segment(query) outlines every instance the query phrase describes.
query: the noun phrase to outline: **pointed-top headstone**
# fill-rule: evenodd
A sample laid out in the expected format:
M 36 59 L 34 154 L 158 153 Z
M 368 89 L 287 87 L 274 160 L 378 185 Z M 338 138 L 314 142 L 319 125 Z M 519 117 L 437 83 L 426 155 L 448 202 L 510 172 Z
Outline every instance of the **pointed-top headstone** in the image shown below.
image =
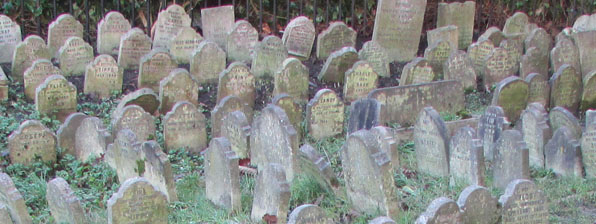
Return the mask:
M 448 145 L 449 143 L 449 139 L 446 127 L 443 120 L 437 111 L 430 107 L 425 107 L 419 114 L 414 130 L 413 137 L 415 146 L 417 166 L 417 171 L 436 176 L 447 176 L 449 173 L 449 164 L 448 160 L 449 150 Z

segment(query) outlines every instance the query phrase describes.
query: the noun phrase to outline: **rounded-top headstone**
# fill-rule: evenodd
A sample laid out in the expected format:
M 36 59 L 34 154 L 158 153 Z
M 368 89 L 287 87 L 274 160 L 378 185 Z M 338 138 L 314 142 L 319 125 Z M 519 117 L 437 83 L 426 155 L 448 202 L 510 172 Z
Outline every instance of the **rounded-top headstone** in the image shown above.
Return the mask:
M 0 15 L 0 33 L 2 33 L 2 36 L 0 36 L 0 49 L 3 49 L 0 53 L 0 63 L 8 63 L 12 62 L 13 56 L 13 52 L 15 48 L 21 41 L 21 27 L 9 17 L 5 15 Z
M 203 38 L 197 31 L 190 27 L 184 27 L 179 30 L 177 34 L 175 34 L 169 44 L 169 51 L 175 61 L 179 64 L 190 64 L 190 58 L 193 52 L 197 49 L 199 45 L 203 40 Z
M 246 20 L 237 20 L 234 26 L 233 30 L 229 33 L 227 41 L 227 59 L 231 62 L 235 61 L 239 61 L 247 63 L 251 61 L 251 53 L 259 41 L 258 31 Z
M 197 82 L 202 83 L 217 83 L 218 79 L 218 75 L 226 68 L 226 52 L 221 48 L 215 42 L 204 40 L 199 45 L 197 49 L 193 52 L 191 56 L 192 58 L 190 62 L 190 72 L 192 76 Z
M 77 111 L 77 89 L 75 85 L 71 83 L 62 76 L 60 75 L 53 75 L 45 79 L 45 81 L 36 88 L 35 100 L 36 110 L 41 114 L 49 116 L 56 116 L 57 120 L 64 121 L 68 115 Z
M 345 23 L 341 22 L 332 22 L 327 29 L 323 31 L 317 36 L 317 40 L 316 53 L 318 59 L 323 60 L 328 58 L 332 53 L 345 47 L 355 47 L 356 41 L 356 37 L 357 33 L 352 28 L 348 27 Z
M 431 107 L 425 107 L 419 114 L 418 119 L 414 127 L 413 136 L 415 146 L 417 165 L 417 171 L 437 176 L 448 176 L 449 172 L 448 159 L 449 148 L 448 150 L 449 138 L 445 124 L 438 112 Z
M 56 137 L 52 131 L 46 127 L 41 122 L 34 120 L 27 120 L 22 123 L 17 130 L 14 131 L 8 138 L 8 148 L 10 153 L 9 156 L 12 164 L 19 163 L 25 165 L 27 165 L 34 162 L 35 157 L 39 156 L 42 161 L 56 161 L 57 152 L 56 151 Z
M 282 41 L 286 46 L 290 55 L 296 56 L 302 59 L 308 59 L 310 56 L 316 35 L 316 31 L 313 23 L 308 17 L 302 16 L 298 16 L 300 17 L 293 18 L 288 24 L 284 33 L 283 32 Z
M 389 67 L 390 61 L 389 57 L 385 49 L 381 45 L 374 41 L 366 41 L 363 45 L 359 52 L 358 51 L 358 56 L 360 60 L 365 60 L 369 62 L 377 74 L 382 77 L 387 77 L 391 76 Z
M 195 105 L 187 101 L 181 101 L 176 103 L 163 119 L 163 132 L 166 150 L 178 149 L 179 148 L 184 148 L 189 151 L 198 154 L 203 149 L 207 147 L 207 141 L 206 120 L 203 114 L 199 111 Z
M 166 195 L 160 191 L 157 187 L 151 184 L 147 179 L 140 177 L 135 177 L 127 180 L 122 184 L 116 193 L 111 196 L 107 203 L 107 210 L 108 224 L 131 223 L 168 223 L 168 203 Z
M 430 224 L 453 223 L 462 223 L 462 215 L 460 211 L 459 207 L 456 202 L 451 199 L 445 197 L 441 197 L 432 201 L 430 205 L 427 207 L 426 211 L 419 216 L 415 223 L 418 224 Z
M 31 100 L 35 100 L 35 89 L 42 83 L 43 83 L 46 78 L 53 75 L 62 75 L 62 73 L 58 67 L 54 66 L 50 60 L 44 59 L 39 59 L 34 61 L 32 65 L 25 71 L 24 76 L 24 89 L 25 87 L 24 93 L 27 99 Z
M 153 49 L 169 50 L 170 42 L 175 35 L 183 28 L 191 26 L 191 19 L 182 6 L 177 4 L 170 4 L 166 9 L 161 11 L 158 15 L 156 20 L 152 28 Z
M 457 202 L 458 205 L 462 211 L 462 219 L 463 223 L 467 224 L 480 223 L 495 223 L 498 218 L 498 203 L 497 199 L 492 196 L 490 191 L 486 188 L 481 186 L 476 185 L 472 185 L 465 188 L 460 195 Z
M 45 59 L 50 60 L 51 58 L 48 48 L 45 41 L 40 37 L 36 35 L 29 35 L 20 43 L 16 46 L 13 52 L 12 57 L 11 72 L 11 76 L 15 81 L 22 82 L 24 73 L 33 63 L 35 61 L 39 59 Z
M 217 94 L 217 103 L 221 102 L 221 100 L 227 96 L 234 95 L 240 98 L 243 102 L 247 104 L 252 108 L 255 103 L 256 92 L 255 87 L 256 83 L 255 79 L 255 75 L 253 75 L 249 67 L 243 63 L 239 62 L 235 62 L 230 64 L 227 69 L 223 71 L 219 74 L 219 78 Z
M 90 63 L 86 66 L 84 85 L 84 93 L 96 95 L 100 98 L 109 98 L 115 92 L 119 93 L 122 91 L 123 75 L 123 70 L 118 65 L 115 59 L 109 55 L 104 54 L 96 57 L 94 61 Z
M 97 50 L 99 54 L 117 55 L 120 47 L 120 43 L 121 37 L 127 33 L 131 28 L 130 22 L 119 12 L 115 11 L 109 11 L 97 25 Z
M 68 38 L 58 52 L 59 64 L 61 71 L 64 76 L 78 76 L 83 75 L 88 64 L 94 60 L 93 47 L 86 42 L 80 37 L 74 36 Z
M 331 219 L 327 217 L 324 210 L 317 205 L 309 204 L 305 204 L 295 208 L 290 214 L 289 217 L 288 224 L 329 224 L 333 223 Z
M 173 60 L 171 55 L 168 52 L 160 50 L 152 50 L 150 53 L 143 56 L 140 62 L 138 76 L 138 88 L 151 88 L 154 92 L 159 92 L 159 85 L 161 80 L 169 75 L 171 71 L 172 71 L 178 67 L 178 64 Z
M 63 46 L 67 39 L 73 36 L 83 38 L 83 25 L 70 14 L 64 13 L 59 16 L 53 21 L 49 24 L 48 33 L 48 46 L 50 54 L 53 58 L 57 58 L 59 49 Z
M 271 35 L 264 38 L 261 42 L 257 43 L 254 50 L 252 54 L 251 72 L 257 77 L 263 77 L 265 76 L 272 77 L 288 56 L 287 48 L 279 37 Z
M 518 120 L 521 113 L 526 107 L 528 102 L 529 88 L 528 83 L 521 79 L 515 76 L 511 76 L 499 82 L 493 97 L 491 104 L 499 106 L 504 110 L 505 115 L 508 119 L 510 121 L 514 122 Z
M 0 195 L 3 195 L 0 198 L 0 204 L 6 206 L 10 217 L 7 223 L 33 223 L 31 216 L 29 214 L 24 198 L 14 184 L 10 176 L 5 173 L 0 172 Z
M 57 223 L 62 223 L 81 224 L 88 223 L 85 213 L 83 209 L 79 200 L 68 184 L 62 177 L 57 177 L 47 183 L 46 198 L 48 202 L 48 206 L 53 217 Z
M 177 102 L 182 101 L 187 101 L 195 105 L 198 105 L 199 89 L 199 84 L 194 81 L 187 70 L 182 68 L 178 68 L 171 71 L 167 77 L 163 78 L 160 82 L 159 89 L 159 93 L 160 109 L 162 114 L 164 114 L 171 110 L 171 109 Z
M 543 193 L 532 181 L 522 179 L 518 179 L 512 181 L 508 184 L 504 194 L 499 199 L 499 203 L 501 206 L 501 220 L 503 224 L 524 223 L 549 223 L 549 204 L 546 197 Z
M 344 106 L 342 102 L 333 90 L 327 89 L 320 89 L 309 102 L 307 105 L 306 122 L 307 120 L 307 130 L 312 137 L 316 139 L 320 139 L 337 135 L 343 133 L 344 121 Z
M 582 93 L 583 84 L 582 83 L 582 77 L 576 68 L 569 65 L 562 65 L 559 69 L 551 78 L 549 81 L 551 87 L 550 102 L 550 107 L 553 108 L 559 106 L 565 108 L 574 114 L 577 114 L 580 104 Z
M 151 50 L 152 42 L 150 37 L 145 34 L 144 31 L 138 28 L 134 28 L 129 30 L 126 34 L 122 35 L 119 43 L 118 54 L 118 65 L 122 67 L 122 69 L 138 69 L 142 57 L 152 51 Z

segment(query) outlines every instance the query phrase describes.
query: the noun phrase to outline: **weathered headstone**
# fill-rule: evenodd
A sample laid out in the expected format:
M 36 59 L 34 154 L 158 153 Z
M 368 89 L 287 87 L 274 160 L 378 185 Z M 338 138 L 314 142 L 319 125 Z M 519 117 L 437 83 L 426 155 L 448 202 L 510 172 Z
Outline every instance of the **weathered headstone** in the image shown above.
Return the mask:
M 63 75 L 66 76 L 79 76 L 84 74 L 87 65 L 94 60 L 93 47 L 87 43 L 80 37 L 70 37 L 65 41 L 64 45 L 60 48 L 58 52 L 59 56 L 59 65 Z
M 415 223 L 418 224 L 431 224 L 454 223 L 462 223 L 462 218 L 463 218 L 457 203 L 451 199 L 445 197 L 441 197 L 432 201 L 430 205 L 427 207 L 426 211 L 419 216 Z
M 559 70 L 560 67 L 565 64 L 568 64 L 577 69 L 580 68 L 580 60 L 579 51 L 577 47 L 571 39 L 562 39 L 556 43 L 554 48 L 550 52 L 550 63 L 551 71 L 555 71 L 553 73 Z
M 142 153 L 144 156 L 144 169 L 145 171 L 143 175 L 150 183 L 158 188 L 162 193 L 166 194 L 166 199 L 170 202 L 178 201 L 178 198 L 176 190 L 176 185 L 170 161 L 167 154 L 163 152 L 160 146 L 156 141 L 153 140 L 142 143 Z
M 207 139 L 206 120 L 203 114 L 199 111 L 195 105 L 187 101 L 180 101 L 173 106 L 170 112 L 167 113 L 163 119 L 163 132 L 166 151 L 169 150 L 183 148 L 190 152 L 197 154 L 202 150 L 207 147 Z
M 319 185 L 327 190 L 332 191 L 337 191 L 339 188 L 339 184 L 338 179 L 332 168 L 328 158 L 321 154 L 314 148 L 311 145 L 305 144 L 301 146 L 298 152 L 298 159 L 300 170 L 301 171 L 300 175 L 308 176 L 314 179 Z
M 151 52 L 152 41 L 140 28 L 134 28 L 129 30 L 126 34 L 122 35 L 119 43 L 118 54 L 118 65 L 124 69 L 138 69 L 143 56 Z
M 97 25 L 97 52 L 100 54 L 117 55 L 119 50 L 121 41 L 121 37 L 127 33 L 131 28 L 129 21 L 118 11 L 109 11 Z
M 190 58 L 192 54 L 198 47 L 200 43 L 204 38 L 191 27 L 184 27 L 179 29 L 178 33 L 173 36 L 168 37 L 173 38 L 169 44 L 169 51 L 175 61 L 179 64 L 190 64 Z
M 219 47 L 223 49 L 227 49 L 226 45 L 228 33 L 232 31 L 234 27 L 235 16 L 234 13 L 234 6 L 230 5 L 223 6 L 206 8 L 201 9 L 201 20 L 204 39 L 215 42 Z
M 505 49 L 499 47 L 494 49 L 485 59 L 484 65 L 483 80 L 483 84 L 486 90 L 491 90 L 492 86 L 496 84 L 502 80 L 508 77 L 516 74 L 516 69 L 513 64 L 513 60 L 510 56 Z
M 352 67 L 354 63 L 358 62 L 358 58 L 357 51 L 352 47 L 346 47 L 332 53 L 327 58 L 325 63 L 323 67 L 318 75 L 318 79 L 327 82 L 343 83 L 345 78 L 345 72 Z
M 48 33 L 47 39 L 48 39 L 47 43 L 49 50 L 50 56 L 53 58 L 57 58 L 59 49 L 65 44 L 66 40 L 72 37 L 78 37 L 83 38 L 83 25 L 78 21 L 72 15 L 64 13 L 66 14 L 62 14 L 49 24 Z
M 525 13 L 521 12 L 517 12 L 508 18 L 503 29 L 503 33 L 508 34 L 512 34 L 525 33 L 526 31 L 526 27 L 528 23 L 528 17 Z
M 467 49 L 467 53 L 474 66 L 474 70 L 479 77 L 482 77 L 484 73 L 485 62 L 487 57 L 493 50 L 495 48 L 491 40 L 485 39 L 487 40 L 480 40 L 470 45 Z
M 123 71 L 118 65 L 116 61 L 112 56 L 106 54 L 97 56 L 93 62 L 88 64 L 86 68 L 84 86 L 84 93 L 97 95 L 100 98 L 109 98 L 113 92 L 121 92 L 123 84 Z
M 485 186 L 485 178 L 484 171 L 485 173 L 484 155 L 481 141 L 477 139 L 474 129 L 468 126 L 459 129 L 451 139 L 449 145 L 449 172 L 454 181 L 463 181 L 468 184 Z
M 160 109 L 162 114 L 164 114 L 171 110 L 176 103 L 180 101 L 188 101 L 196 106 L 198 105 L 199 89 L 199 84 L 194 81 L 186 69 L 177 68 L 171 71 L 167 77 L 163 78 L 160 82 L 159 89 L 159 93 Z
M 291 123 L 298 133 L 300 137 L 302 132 L 301 130 L 302 128 L 303 118 L 304 104 L 297 103 L 293 98 L 286 94 L 281 94 L 277 95 L 272 99 L 271 104 L 278 106 L 283 109 L 286 113 Z
M 231 150 L 234 152 L 239 159 L 244 159 L 249 158 L 249 147 L 251 131 L 251 127 L 244 113 L 240 111 L 234 111 L 227 114 L 223 119 L 221 127 L 221 136 L 227 139 L 230 143 Z
M 485 223 L 494 223 L 499 219 L 498 212 L 498 204 L 497 199 L 492 196 L 490 191 L 486 188 L 481 186 L 476 185 L 472 185 L 465 188 L 461 193 L 457 201 L 457 203 L 461 210 L 462 214 L 462 220 L 464 224 Z
M 572 132 L 572 136 L 577 139 L 581 138 L 582 133 L 582 129 L 580 124 L 578 120 L 571 112 L 566 109 L 562 107 L 555 107 L 550 110 L 549 116 L 549 120 L 551 128 L 553 133 L 561 127 L 565 126 Z
M 289 217 L 288 224 L 329 224 L 333 223 L 331 219 L 327 217 L 326 213 L 323 209 L 316 205 L 310 204 L 304 204 L 297 207 L 290 213 Z
M 377 7 L 372 40 L 378 42 L 381 46 L 387 50 L 390 60 L 404 62 L 411 60 L 415 57 L 417 52 L 424 20 L 424 16 L 427 2 L 426 0 L 416 1 L 382 0 L 377 3 Z
M 443 67 L 443 72 L 444 80 L 456 80 L 462 83 L 464 89 L 476 89 L 476 73 L 474 69 L 472 61 L 464 51 L 454 51 L 449 57 L 445 63 Z
M 443 66 L 448 59 L 451 54 L 456 48 L 452 47 L 448 41 L 443 39 L 439 39 L 433 43 L 426 49 L 424 53 L 424 57 L 429 63 L 433 70 L 435 74 L 443 74 Z
M 296 56 L 306 60 L 310 57 L 315 38 L 316 32 L 313 22 L 307 17 L 303 16 L 299 16 L 291 20 L 286 27 L 282 37 L 282 41 L 286 46 L 290 55 Z
M 238 166 L 239 159 L 231 148 L 230 143 L 226 138 L 214 138 L 211 141 L 205 155 L 205 181 L 207 198 L 216 205 L 232 212 L 240 211 L 242 206 L 241 205 L 240 182 L 238 177 L 240 173 Z M 267 197 L 270 195 L 262 195 Z
M 478 38 L 478 42 L 481 42 L 486 40 L 490 40 L 495 47 L 500 46 L 501 41 L 505 39 L 506 39 L 505 34 L 497 27 L 495 27 L 493 26 L 484 31 L 484 33 Z
M 351 103 L 350 108 L 350 114 L 348 120 L 348 128 L 347 133 L 348 135 L 359 130 L 364 129 L 369 130 L 374 127 L 383 123 L 382 120 L 382 105 L 375 99 L 364 98 L 355 101 Z
M 586 127 L 585 131 L 582 136 L 581 141 L 582 160 L 585 169 L 585 173 L 587 178 L 592 178 L 596 177 L 596 123 L 592 122 L 588 123 L 586 118 Z
M 528 103 L 536 102 L 542 104 L 548 108 L 550 100 L 550 86 L 545 76 L 537 73 L 532 73 L 527 76 L 525 80 L 529 86 L 529 90 Z
M 10 212 L 8 208 L 4 203 L 0 202 L 0 220 L 7 220 L 6 222 L 9 224 L 13 223 L 12 218 L 11 220 Z
M 7 100 L 8 98 L 9 79 L 7 77 L 2 69 L 0 69 L 0 100 Z
M 239 62 L 235 62 L 230 64 L 226 70 L 222 71 L 219 75 L 219 79 L 217 93 L 217 103 L 221 102 L 221 100 L 227 96 L 234 95 L 238 97 L 251 108 L 254 106 L 256 95 L 256 80 L 255 76 L 251 73 L 250 68 L 243 63 Z
M 592 71 L 596 70 L 596 48 L 592 47 L 596 45 L 596 30 L 591 30 L 593 31 L 577 32 L 572 35 L 574 42 L 578 49 L 579 53 L 579 57 L 582 77 L 588 74 Z M 575 68 L 579 73 L 580 68 Z
M 563 126 L 555 131 L 551 140 L 544 146 L 545 164 L 545 169 L 552 169 L 555 174 L 565 176 L 570 176 L 583 177 L 583 171 L 582 156 L 578 139 L 573 136 L 571 132 L 567 127 Z
M 0 172 L 0 204 L 3 204 L 7 209 L 10 216 L 8 221 L 7 219 L 7 223 L 23 224 L 28 223 L 33 223 L 28 211 L 25 201 L 21 194 L 14 184 L 10 176 L 5 173 Z
M 385 152 L 390 159 L 394 171 L 398 170 L 400 166 L 400 163 L 398 149 L 398 141 L 395 137 L 395 134 L 392 128 L 381 126 L 376 126 L 372 128 L 371 127 L 370 132 L 375 136 L 381 150 L 381 151 Z
M 577 114 L 580 104 L 582 92 L 582 87 L 583 87 L 581 75 L 576 69 L 568 65 L 562 65 L 559 69 L 551 78 L 549 82 L 551 88 L 550 97 L 550 102 L 549 104 L 551 108 L 559 106 L 565 108 L 574 114 Z
M 80 202 L 78 198 L 72 190 L 69 185 L 62 177 L 57 177 L 47 183 L 46 198 L 51 213 L 56 223 L 60 223 L 83 224 L 88 222 L 85 214 Z
M 445 3 L 441 2 L 438 4 L 437 15 L 437 27 L 442 27 L 448 25 L 453 25 L 457 26 L 458 30 L 458 49 L 465 49 L 473 42 L 474 21 L 476 5 L 475 1 L 468 1 L 461 3 L 462 2 Z
M 223 98 L 213 109 L 211 112 L 211 137 L 221 137 L 221 129 L 224 117 L 229 113 L 235 111 L 239 111 L 243 112 L 247 119 L 249 124 L 252 123 L 253 113 L 252 107 L 251 107 L 245 102 L 243 102 L 238 96 L 232 95 Z
M 332 53 L 337 51 L 345 47 L 350 47 L 354 48 L 356 44 L 356 38 L 357 34 L 356 31 L 349 27 L 344 23 L 340 21 L 341 22 L 332 22 L 327 29 L 323 31 L 317 36 L 316 47 L 316 55 L 319 60 L 324 60 L 328 58 Z
M 13 58 L 13 52 L 16 46 L 20 43 L 22 39 L 21 34 L 21 27 L 9 17 L 5 15 L 0 15 L 0 33 L 3 35 L 0 35 L 0 49 L 2 49 L 2 52 L 0 52 L 0 63 L 8 63 L 12 62 Z
M 418 119 L 414 127 L 413 136 L 415 148 L 417 165 L 417 170 L 420 172 L 436 176 L 449 176 L 449 137 L 443 120 L 440 116 L 438 112 L 431 107 L 425 107 L 419 114 Z
M 118 190 L 118 192 L 111 196 L 107 203 L 107 210 L 108 224 L 129 223 L 167 223 L 168 215 L 168 203 L 166 195 L 144 178 L 138 177 L 126 180 Z
M 56 116 L 57 120 L 64 121 L 69 114 L 76 112 L 77 108 L 77 91 L 76 86 L 69 82 L 63 77 L 60 75 L 52 75 L 37 87 L 35 93 L 35 102 L 36 110 L 41 114 L 49 116 Z
M 542 224 L 549 223 L 549 204 L 546 197 L 543 193 L 532 181 L 519 179 L 510 182 L 507 186 L 504 194 L 499 199 L 499 203 L 501 207 L 501 220 L 503 224 L 524 223 L 538 223 Z
M 491 161 L 493 160 L 493 146 L 495 142 L 499 139 L 506 123 L 508 123 L 502 108 L 498 106 L 489 106 L 481 117 L 478 123 L 478 136 L 483 143 L 484 156 L 486 160 Z
M 537 73 L 545 77 L 547 77 L 549 73 L 548 64 L 548 54 L 541 52 L 537 47 L 532 47 L 527 49 L 525 54 L 522 57 L 520 63 L 520 69 L 519 73 L 520 77 L 524 78 L 528 76 L 529 74 L 533 73 Z
M 150 114 L 154 114 L 157 110 L 160 104 L 157 94 L 152 90 L 148 88 L 141 88 L 124 96 L 123 96 L 113 113 L 114 114 L 120 111 L 125 107 L 129 105 L 137 105 L 143 108 L 146 112 Z
M 259 41 L 258 31 L 246 20 L 238 20 L 234 25 L 233 29 L 229 34 L 227 38 L 227 59 L 231 62 L 235 61 L 239 61 L 247 63 L 251 61 L 251 53 Z
M 310 100 L 307 106 L 306 119 L 308 133 L 315 139 L 321 139 L 334 136 L 342 133 L 344 128 L 343 124 L 344 122 L 344 106 L 342 102 L 333 90 L 327 89 L 321 89 L 315 94 L 314 98 Z
M 178 67 L 177 63 L 173 60 L 170 54 L 164 51 L 156 51 L 154 50 L 142 57 L 139 67 L 138 76 L 138 88 L 149 88 L 156 92 L 160 91 L 159 90 L 159 85 L 161 80 L 169 75 L 171 71 L 172 71 Z
M 369 62 L 373 69 L 379 76 L 383 77 L 387 77 L 391 76 L 389 66 L 390 62 L 389 57 L 385 49 L 381 45 L 376 42 L 372 41 L 366 41 L 358 53 L 358 58 L 365 61 Z
M 552 132 L 547 122 L 548 118 L 546 112 L 543 108 L 533 108 L 529 105 L 528 108 L 522 112 L 520 119 L 521 123 L 521 130 L 523 137 L 524 141 L 528 147 L 529 151 L 529 165 L 542 168 L 544 167 L 544 147 L 547 142 L 552 136 Z M 540 105 L 536 107 L 543 107 Z
M 501 48 L 505 50 L 509 56 L 508 58 L 510 61 L 508 65 L 506 65 L 512 67 L 512 72 L 516 75 L 519 71 L 519 69 L 521 58 L 524 52 L 523 45 L 523 39 L 524 41 L 522 34 L 514 34 L 510 35 L 506 35 L 507 39 L 502 40 L 499 46 L 499 48 Z
M 526 50 L 535 47 L 538 49 L 541 54 L 547 57 L 549 53 L 552 48 L 552 39 L 550 35 L 545 29 L 541 28 L 535 28 L 537 29 L 530 30 L 530 32 L 524 41 L 524 45 Z
M 46 59 L 38 59 L 25 71 L 24 76 L 24 89 L 25 87 L 24 93 L 26 98 L 30 100 L 35 100 L 35 89 L 48 77 L 54 75 L 60 75 L 62 74 L 59 68 L 53 65 L 52 62 Z
M 401 86 L 417 84 L 423 83 L 427 83 L 436 80 L 436 75 L 433 70 L 433 69 L 427 59 L 419 57 L 409 63 L 405 65 L 403 69 L 401 74 L 401 78 L 399 84 Z
M 89 116 L 83 113 L 77 112 L 78 113 L 73 113 L 68 116 L 58 130 L 56 134 L 57 138 L 58 146 L 63 149 L 63 153 L 75 155 L 75 138 L 76 132 L 82 121 Z
M 369 92 L 377 87 L 378 74 L 374 71 L 370 64 L 366 61 L 357 61 L 350 69 L 345 72 L 345 78 L 343 92 L 344 100 L 347 102 L 352 102 L 359 99 L 366 98 Z
M 298 172 L 297 154 L 299 147 L 299 138 L 295 129 L 291 124 L 285 112 L 279 107 L 270 104 L 261 111 L 261 115 L 256 118 L 252 125 L 250 137 L 250 147 L 251 163 L 256 165 L 261 170 L 271 163 L 277 163 L 282 165 L 287 181 L 291 182 Z
M 214 42 L 203 40 L 199 45 L 197 49 L 193 53 L 191 57 L 190 66 L 190 72 L 193 77 L 197 82 L 202 83 L 217 83 L 218 76 L 221 72 L 225 70 L 226 66 L 226 53 Z
M 584 77 L 583 82 L 583 88 L 580 108 L 580 112 L 583 112 L 591 108 L 596 108 L 596 70 Z
M 29 120 L 22 122 L 18 129 L 11 133 L 7 140 L 9 152 L 9 156 L 12 164 L 19 163 L 24 165 L 28 165 L 34 161 L 35 157 L 39 156 L 42 161 L 50 161 L 48 162 L 56 161 L 57 154 L 56 149 L 57 142 L 56 137 L 52 131 L 46 127 L 41 122 L 34 120 Z
M 120 183 L 124 183 L 128 179 L 139 176 L 139 171 L 138 164 L 145 159 L 143 153 L 142 155 L 141 141 L 138 140 L 136 135 L 129 129 L 121 129 L 116 135 L 114 142 L 108 146 L 104 159 L 107 163 L 115 169 Z
M 454 25 L 445 25 L 447 26 L 442 26 L 432 30 L 428 30 L 427 33 L 427 42 L 430 46 L 436 42 L 440 41 L 441 40 L 447 41 L 453 50 L 457 50 L 459 45 L 458 36 L 459 34 L 458 27 Z
M 399 211 L 396 192 L 393 179 L 391 162 L 389 158 L 380 148 L 375 136 L 366 130 L 360 130 L 350 135 L 342 147 L 341 154 L 341 158 L 347 194 L 348 198 L 352 204 L 354 209 L 360 212 L 379 212 L 383 215 L 396 217 Z
M 529 155 L 528 148 L 523 140 L 522 134 L 516 130 L 505 130 L 501 135 L 494 146 L 493 175 L 493 186 L 500 189 L 505 189 L 510 181 L 517 179 L 530 179 L 529 166 Z
M 287 217 L 289 207 L 290 193 L 290 188 L 289 184 L 286 180 L 286 175 L 283 166 L 279 164 L 271 163 L 265 165 L 258 173 L 256 180 L 254 192 L 254 197 L 251 212 L 251 218 L 253 221 L 260 222 L 267 216 L 272 216 L 275 218 L 274 222 L 284 223 Z
M 45 59 L 50 60 L 51 56 L 48 48 L 45 41 L 40 37 L 36 35 L 29 35 L 20 43 L 15 47 L 13 54 L 11 68 L 11 75 L 12 79 L 17 81 L 22 82 L 24 73 L 33 63 L 35 61 L 39 59 Z
M 266 37 L 260 42 L 256 44 L 254 51 L 252 54 L 251 72 L 257 77 L 264 77 L 266 76 L 273 77 L 273 75 L 281 66 L 284 61 L 288 56 L 288 53 L 286 48 L 282 41 L 279 37 L 272 35 Z
M 75 157 L 79 160 L 83 162 L 87 161 L 90 158 L 100 158 L 104 155 L 108 145 L 112 142 L 112 138 L 108 131 L 105 127 L 102 120 L 96 117 L 88 117 L 81 121 L 80 125 L 77 129 L 75 136 Z
M 160 11 L 154 24 L 152 28 L 152 33 L 153 45 L 152 49 L 169 50 L 170 43 L 173 37 L 177 35 L 179 31 L 183 29 L 191 26 L 191 19 L 185 10 L 183 6 L 176 4 L 171 4 L 164 10 Z
M 596 30 L 596 14 L 584 14 L 586 15 L 579 16 L 575 21 L 573 25 L 573 29 L 580 32 L 594 30 Z
M 155 139 L 155 133 L 156 129 L 153 117 L 148 113 L 144 109 L 137 105 L 129 105 L 124 107 L 121 111 L 112 116 L 112 131 L 113 135 L 117 135 L 117 133 L 124 129 L 130 129 L 137 137 L 140 141 L 144 141 L 148 139 Z
M 503 110 L 507 119 L 513 122 L 518 121 L 521 111 L 525 109 L 528 103 L 529 89 L 528 83 L 515 76 L 511 76 L 502 80 L 498 84 L 492 99 L 492 105 L 500 106 Z
M 309 73 L 309 69 L 304 65 L 298 59 L 294 58 L 286 58 L 283 63 L 281 67 L 274 76 L 274 84 L 273 95 L 278 95 L 284 93 L 288 94 L 297 101 L 304 102 L 308 101 Z

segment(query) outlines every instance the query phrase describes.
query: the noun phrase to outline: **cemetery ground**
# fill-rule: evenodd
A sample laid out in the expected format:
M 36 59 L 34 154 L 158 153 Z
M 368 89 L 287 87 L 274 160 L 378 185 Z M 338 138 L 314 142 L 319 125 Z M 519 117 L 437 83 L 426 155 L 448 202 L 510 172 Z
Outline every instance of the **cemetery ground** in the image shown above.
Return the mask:
M 54 223 L 46 199 L 46 182 L 56 177 L 63 177 L 71 186 L 76 195 L 80 200 L 92 223 L 106 223 L 107 215 L 105 208 L 109 197 L 117 191 L 120 185 L 116 172 L 99 158 L 92 158 L 82 163 L 70 155 L 59 152 L 58 162 L 50 163 L 36 162 L 29 166 L 9 164 L 6 150 L 0 167 L 11 176 L 17 188 L 24 197 L 27 207 L 35 223 Z M 173 169 L 179 201 L 170 202 L 169 223 L 224 223 L 231 221 L 242 223 L 251 223 L 250 214 L 256 177 L 249 174 L 241 174 L 241 210 L 235 214 L 229 214 L 213 205 L 205 196 L 205 186 L 203 178 L 203 156 L 192 154 L 182 149 L 167 151 Z M 596 218 L 596 181 L 579 177 L 558 177 L 550 170 L 531 168 L 531 177 L 547 197 L 550 203 L 549 210 L 551 223 L 592 223 Z M 401 223 L 413 223 L 433 199 L 441 196 L 455 198 L 467 186 L 460 184 L 449 185 L 449 178 L 438 178 L 416 172 L 416 162 L 413 142 L 402 142 L 399 148 L 400 169 L 393 173 L 402 212 L 396 222 Z M 347 198 L 343 195 L 335 194 L 325 189 L 314 180 L 304 176 L 297 176 L 291 186 L 290 210 L 305 203 L 316 204 L 323 208 L 331 218 L 342 223 L 365 223 L 381 214 L 362 214 L 352 210 Z M 31 119 L 39 120 L 53 131 L 57 130 L 60 125 L 59 121 L 51 118 L 40 116 L 33 104 L 25 100 L 22 84 L 11 84 L 9 91 L 9 99 L 0 103 L 0 148 L 5 149 L 8 135 L 18 128 L 22 121 Z M 77 111 L 101 118 L 105 125 L 110 128 L 110 116 L 118 103 L 119 95 L 115 93 L 108 99 L 98 100 L 79 92 Z M 340 151 L 346 137 L 329 138 L 317 141 L 307 135 L 302 138 L 302 143 L 309 143 L 329 159 L 332 167 L 343 186 Z M 466 109 L 455 114 L 440 114 L 445 121 L 456 120 L 482 114 L 492 96 L 485 92 L 479 92 L 466 90 Z M 200 92 L 200 103 L 202 112 L 208 117 L 209 111 L 215 104 L 215 87 L 211 85 L 203 85 Z M 271 86 L 260 82 L 258 95 L 255 107 L 258 111 L 269 101 Z M 125 93 L 133 91 L 136 87 L 136 74 L 129 72 L 125 76 L 123 88 Z M 341 93 L 338 86 L 325 86 L 311 75 L 310 98 L 320 88 L 331 88 Z M 391 86 L 403 65 L 392 65 L 392 76 L 380 85 Z M 161 118 L 156 117 L 157 136 L 152 137 L 163 147 L 164 141 L 160 123 Z M 321 66 L 310 60 L 311 73 L 317 73 Z M 504 192 L 492 187 L 490 192 L 497 197 Z M 75 77 L 68 80 L 79 86 L 83 83 Z M 486 186 L 494 186 L 488 172 Z M 143 174 L 144 167 L 140 164 L 138 172 Z M 306 133 L 304 123 L 301 128 Z

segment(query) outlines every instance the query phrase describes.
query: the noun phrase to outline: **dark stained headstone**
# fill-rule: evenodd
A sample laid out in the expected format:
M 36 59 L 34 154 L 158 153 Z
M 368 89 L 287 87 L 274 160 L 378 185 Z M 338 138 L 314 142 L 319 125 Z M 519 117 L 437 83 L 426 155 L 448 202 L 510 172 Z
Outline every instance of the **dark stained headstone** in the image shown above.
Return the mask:
M 382 112 L 382 106 L 377 100 L 368 98 L 366 99 L 361 99 L 353 102 L 350 106 L 350 116 L 348 119 L 348 135 L 359 130 L 364 129 L 369 130 L 373 127 L 383 123 L 382 121 L 383 117 Z

